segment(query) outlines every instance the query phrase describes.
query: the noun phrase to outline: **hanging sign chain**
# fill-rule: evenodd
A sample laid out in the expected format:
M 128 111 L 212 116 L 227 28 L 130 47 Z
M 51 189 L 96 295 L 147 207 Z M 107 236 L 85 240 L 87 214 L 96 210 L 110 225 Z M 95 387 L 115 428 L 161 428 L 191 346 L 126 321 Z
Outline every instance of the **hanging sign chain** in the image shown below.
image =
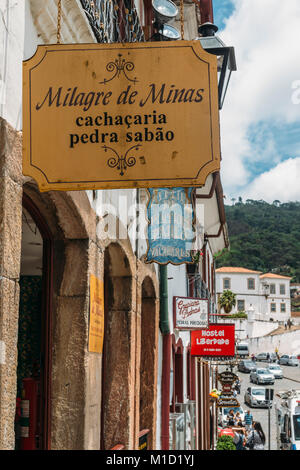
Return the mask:
M 181 31 L 181 40 L 185 39 L 184 38 L 184 0 L 180 0 L 180 15 Z
M 61 17 L 62 11 L 61 4 L 61 0 L 58 0 L 58 7 L 57 24 L 57 44 L 60 44 L 61 40 Z

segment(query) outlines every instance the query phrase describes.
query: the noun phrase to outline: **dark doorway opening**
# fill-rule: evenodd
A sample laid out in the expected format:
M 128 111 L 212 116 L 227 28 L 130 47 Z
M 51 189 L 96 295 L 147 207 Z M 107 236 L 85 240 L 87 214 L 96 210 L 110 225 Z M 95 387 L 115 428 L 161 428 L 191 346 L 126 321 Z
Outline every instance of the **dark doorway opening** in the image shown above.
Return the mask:
M 19 322 L 18 331 L 17 399 L 15 433 L 16 439 L 16 449 L 33 450 L 43 450 L 50 449 L 50 407 L 51 347 L 51 313 L 53 244 L 51 234 L 47 224 L 36 206 L 29 197 L 24 194 L 23 199 L 22 224 L 22 236 L 20 282 Z

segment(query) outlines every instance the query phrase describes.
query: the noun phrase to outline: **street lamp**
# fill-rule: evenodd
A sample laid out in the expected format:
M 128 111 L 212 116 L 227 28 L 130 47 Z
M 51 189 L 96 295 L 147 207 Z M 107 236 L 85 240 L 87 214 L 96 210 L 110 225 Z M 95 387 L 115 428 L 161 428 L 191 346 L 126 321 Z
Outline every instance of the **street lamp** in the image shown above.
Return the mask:
M 217 56 L 218 58 L 218 87 L 219 109 L 222 109 L 232 71 L 237 71 L 234 47 L 227 47 L 222 40 L 214 34 L 219 30 L 217 26 L 209 22 L 206 22 L 199 26 L 198 31 L 201 36 L 195 39 L 200 40 L 201 46 L 208 52 Z

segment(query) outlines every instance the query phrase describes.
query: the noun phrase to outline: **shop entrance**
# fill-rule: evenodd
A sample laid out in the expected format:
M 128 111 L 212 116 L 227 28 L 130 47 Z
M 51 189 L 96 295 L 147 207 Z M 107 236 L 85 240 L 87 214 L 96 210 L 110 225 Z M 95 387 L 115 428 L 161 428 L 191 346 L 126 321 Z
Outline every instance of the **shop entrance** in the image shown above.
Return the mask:
M 50 334 L 50 304 L 52 253 L 52 247 L 51 236 L 48 228 L 37 208 L 28 197 L 24 194 L 22 216 L 22 245 L 21 250 L 19 318 L 18 327 L 18 348 L 16 413 L 15 426 L 15 449 L 34 450 L 50 448 Z

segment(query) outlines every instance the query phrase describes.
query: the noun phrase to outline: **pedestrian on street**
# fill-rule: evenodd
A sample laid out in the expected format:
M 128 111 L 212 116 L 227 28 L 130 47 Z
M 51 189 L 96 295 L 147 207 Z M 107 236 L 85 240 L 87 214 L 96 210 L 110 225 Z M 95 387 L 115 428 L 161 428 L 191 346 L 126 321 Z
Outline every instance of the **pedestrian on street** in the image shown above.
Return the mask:
M 235 425 L 239 425 L 238 424 L 241 420 L 240 412 L 237 412 L 235 415 Z
M 236 447 L 236 450 L 244 450 L 245 439 L 245 435 L 244 434 L 243 429 L 242 429 L 235 431 L 235 435 L 233 439 L 233 441 Z
M 246 414 L 245 415 L 245 422 L 246 430 L 249 431 L 251 430 L 253 421 L 253 416 L 250 412 L 250 410 L 247 410 Z
M 241 385 L 240 379 L 238 378 L 235 383 L 235 389 L 238 394 L 240 393 L 240 389 Z
M 234 411 L 235 410 L 231 409 L 227 417 L 227 422 L 228 426 L 234 426 L 235 424 L 235 418 Z
M 266 440 L 265 436 L 260 423 L 259 422 L 255 422 L 253 426 L 253 429 L 249 434 L 247 438 L 246 446 L 251 450 L 264 450 L 264 447 Z

